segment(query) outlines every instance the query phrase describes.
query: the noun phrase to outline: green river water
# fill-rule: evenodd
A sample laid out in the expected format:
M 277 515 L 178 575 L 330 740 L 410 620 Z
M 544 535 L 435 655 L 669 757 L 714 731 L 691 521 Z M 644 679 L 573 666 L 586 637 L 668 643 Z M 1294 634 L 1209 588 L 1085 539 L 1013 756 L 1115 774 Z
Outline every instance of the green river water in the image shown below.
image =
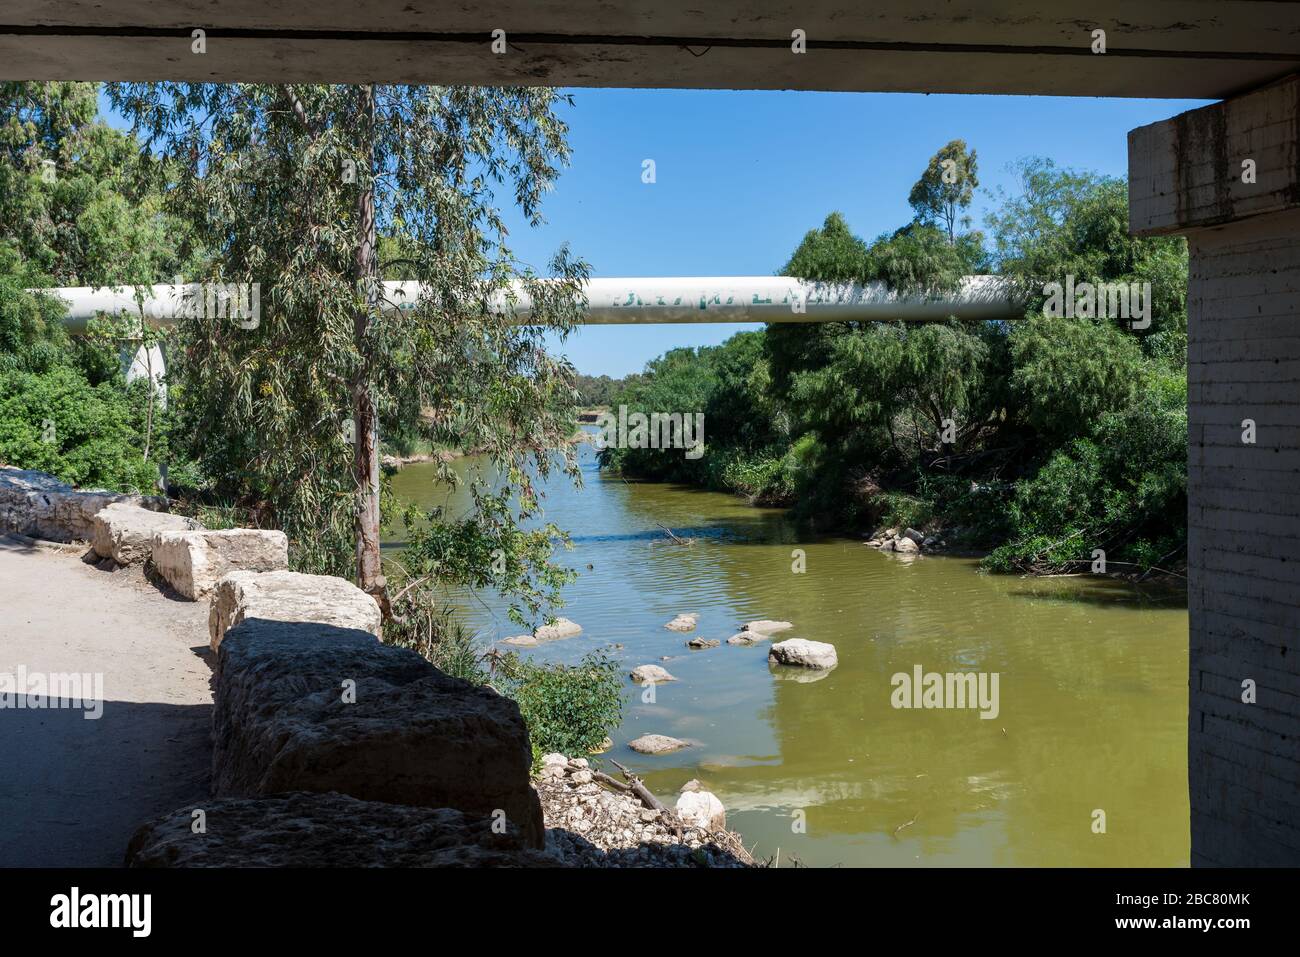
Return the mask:
M 582 573 L 556 612 L 583 625 L 583 634 L 522 652 L 544 660 L 571 662 L 597 647 L 622 644 L 614 654 L 628 667 L 661 663 L 679 680 L 659 686 L 650 705 L 629 680 L 624 720 L 609 756 L 645 774 L 648 785 L 669 803 L 683 783 L 697 777 L 724 802 L 729 823 L 760 856 L 817 866 L 1176 866 L 1188 863 L 1188 805 L 1186 779 L 1187 625 L 1185 598 L 1095 578 L 1026 579 L 982 574 L 971 559 L 930 556 L 910 560 L 879 553 L 853 538 L 803 536 L 781 510 L 751 508 L 737 497 L 679 486 L 626 482 L 598 471 L 591 446 L 582 445 L 582 489 L 559 477 L 547 485 L 546 518 L 571 532 L 576 547 L 559 558 Z M 891 676 L 920 666 L 927 672 L 997 672 L 1000 714 L 990 721 L 974 710 L 893 708 Z M 821 676 L 768 666 L 766 642 L 745 648 L 724 643 L 741 623 L 758 618 L 789 620 L 795 627 L 777 638 L 798 637 L 835 644 L 840 666 Z M 463 513 L 466 499 L 433 485 L 433 466 L 416 464 L 393 477 L 399 498 Z M 494 595 L 455 596 L 465 621 L 487 642 L 520 633 Z M 647 732 L 691 740 L 692 748 L 651 758 L 629 751 L 626 742 Z M 698 629 L 684 636 L 663 627 L 678 612 L 699 612 Z M 724 640 L 719 648 L 692 652 L 683 644 L 692 634 Z M 656 522 L 695 540 L 690 548 L 669 543 Z M 795 548 L 806 553 L 806 572 L 792 571 Z M 1093 832 L 1096 810 L 1105 811 L 1105 833 Z M 400 548 L 400 530 L 386 545 L 391 554 Z M 459 469 L 484 467 L 466 458 Z

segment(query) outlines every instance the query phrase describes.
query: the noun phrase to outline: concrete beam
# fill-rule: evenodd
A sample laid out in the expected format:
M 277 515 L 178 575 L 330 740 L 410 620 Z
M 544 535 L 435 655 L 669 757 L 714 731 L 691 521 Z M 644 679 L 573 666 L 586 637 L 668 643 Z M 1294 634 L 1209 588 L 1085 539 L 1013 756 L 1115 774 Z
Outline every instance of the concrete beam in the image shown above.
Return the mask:
M 1300 159 L 1297 155 L 1300 77 L 1295 75 L 1254 92 L 1129 132 L 1130 230 L 1137 235 L 1175 233 L 1292 209 L 1300 205 Z
M 1251 0 L 1167 0 L 1136 6 L 1126 0 L 1016 0 L 994 3 L 965 0 L 751 0 L 739 16 L 729 5 L 669 0 L 654 4 L 614 4 L 597 0 L 483 0 L 479 2 L 376 0 L 363 4 L 323 0 L 121 0 L 9 0 L 0 11 L 0 79 L 164 80 L 270 82 L 375 82 L 613 87 L 723 88 L 988 93 L 1218 98 L 1250 89 L 1300 69 L 1300 5 Z M 491 52 L 491 32 L 504 29 L 511 46 L 503 56 Z M 207 30 L 207 53 L 191 53 L 190 30 Z M 1107 32 L 1107 53 L 1093 54 L 1091 33 L 1097 27 Z M 805 30 L 807 53 L 792 53 L 791 32 Z

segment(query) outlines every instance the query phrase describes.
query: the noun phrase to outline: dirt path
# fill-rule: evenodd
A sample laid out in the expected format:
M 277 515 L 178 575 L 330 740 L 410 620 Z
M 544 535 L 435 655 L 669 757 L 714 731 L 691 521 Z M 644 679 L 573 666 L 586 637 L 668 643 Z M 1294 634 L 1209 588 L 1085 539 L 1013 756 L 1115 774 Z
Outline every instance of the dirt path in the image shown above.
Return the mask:
M 206 604 L 168 600 L 135 569 L 106 572 L 82 562 L 76 553 L 55 552 L 0 537 L 0 674 L 76 674 L 102 675 L 102 715 L 90 720 L 82 708 L 41 709 L 9 707 L 0 709 L 0 866 L 120 866 L 132 830 L 147 819 L 192 803 L 198 806 L 209 790 L 211 697 Z

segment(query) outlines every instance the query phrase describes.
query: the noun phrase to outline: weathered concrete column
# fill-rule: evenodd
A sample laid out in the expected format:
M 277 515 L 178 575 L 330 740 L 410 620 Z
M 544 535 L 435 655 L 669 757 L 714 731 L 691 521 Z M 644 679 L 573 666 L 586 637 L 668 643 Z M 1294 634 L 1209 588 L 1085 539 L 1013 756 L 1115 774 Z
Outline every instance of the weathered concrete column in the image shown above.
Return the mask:
M 1183 233 L 1191 256 L 1188 300 L 1189 452 L 1188 456 L 1190 664 L 1188 755 L 1192 865 L 1300 865 L 1300 367 L 1300 79 L 1295 78 L 1129 133 L 1130 229 L 1136 235 Z

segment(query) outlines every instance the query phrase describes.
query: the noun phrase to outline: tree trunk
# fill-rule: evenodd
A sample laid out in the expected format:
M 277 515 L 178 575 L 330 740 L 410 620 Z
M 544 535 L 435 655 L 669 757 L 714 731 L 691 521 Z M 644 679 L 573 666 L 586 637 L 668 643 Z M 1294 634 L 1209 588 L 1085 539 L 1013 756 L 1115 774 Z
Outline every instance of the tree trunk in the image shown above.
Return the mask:
M 362 160 L 367 174 L 363 181 L 359 176 L 356 209 L 358 234 L 354 257 L 354 277 L 363 299 L 354 316 L 354 331 L 359 360 L 353 383 L 354 433 L 355 437 L 353 471 L 356 493 L 355 513 L 357 576 L 359 586 L 377 600 L 386 620 L 391 614 L 381 565 L 379 532 L 380 514 L 379 449 L 378 421 L 372 384 L 373 367 L 368 333 L 377 305 L 378 271 L 374 189 L 373 185 L 374 87 L 368 85 L 359 88 L 359 106 L 364 136 Z

